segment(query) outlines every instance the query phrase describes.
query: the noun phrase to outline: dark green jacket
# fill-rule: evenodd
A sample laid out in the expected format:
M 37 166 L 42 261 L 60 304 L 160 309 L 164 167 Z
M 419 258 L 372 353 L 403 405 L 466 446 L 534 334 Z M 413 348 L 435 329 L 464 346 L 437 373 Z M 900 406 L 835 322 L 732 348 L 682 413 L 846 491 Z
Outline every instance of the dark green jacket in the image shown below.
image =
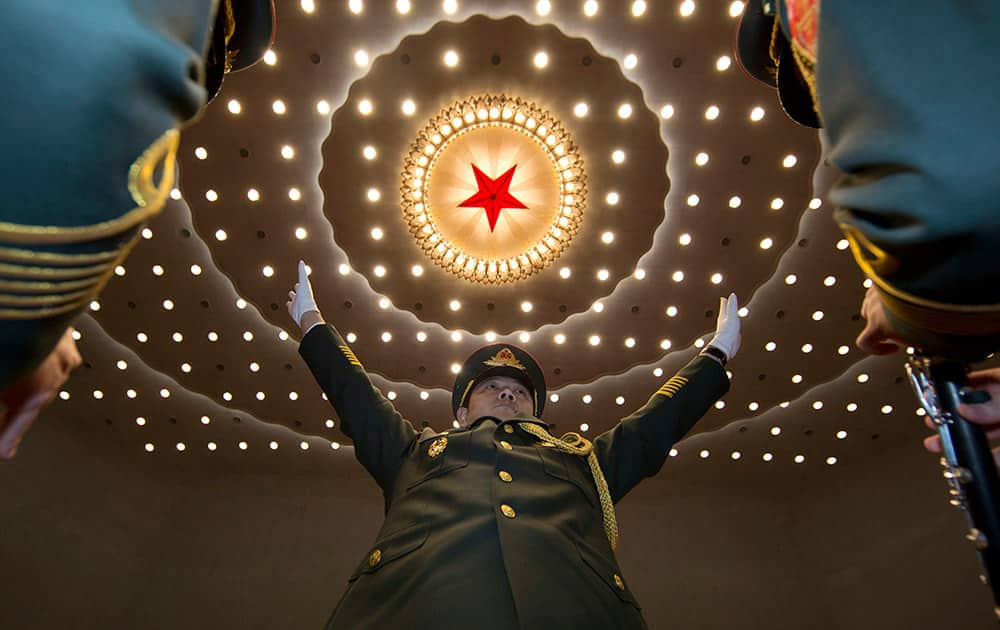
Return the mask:
M 619 567 L 605 535 L 597 491 L 585 459 L 546 448 L 512 422 L 483 416 L 466 428 L 437 433 L 427 428 L 417 431 L 370 382 L 362 366 L 334 328 L 317 325 L 304 336 L 300 351 L 340 418 L 344 432 L 353 440 L 356 457 L 384 490 L 386 519 L 371 549 L 366 551 L 327 627 L 355 630 L 434 629 L 558 630 L 564 628 L 645 629 L 639 607 Z M 671 448 L 730 386 L 724 369 L 711 358 L 697 357 L 644 406 L 593 441 L 614 502 L 644 478 L 659 472 Z M 436 457 L 431 447 L 444 436 L 448 441 Z M 504 516 L 500 507 L 506 505 L 514 510 L 514 517 Z M 510 482 L 501 478 L 501 470 L 510 475 Z

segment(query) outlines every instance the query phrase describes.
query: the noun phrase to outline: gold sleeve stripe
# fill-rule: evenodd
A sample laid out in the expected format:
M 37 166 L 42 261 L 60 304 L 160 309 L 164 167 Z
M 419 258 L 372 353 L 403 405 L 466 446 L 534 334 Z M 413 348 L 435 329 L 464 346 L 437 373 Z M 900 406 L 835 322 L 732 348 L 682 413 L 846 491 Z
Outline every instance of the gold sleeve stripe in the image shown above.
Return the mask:
M 94 284 L 97 280 L 93 278 L 84 278 L 86 279 L 61 282 L 27 281 L 22 281 L 6 280 L 0 279 L 0 296 L 5 291 L 20 293 L 47 294 L 54 294 L 84 288 Z
M 363 365 L 361 363 L 353 352 L 349 347 L 345 345 L 338 346 L 342 352 L 345 356 L 350 364 L 355 365 L 364 369 Z
M 688 378 L 681 376 L 674 376 L 661 386 L 654 395 L 662 395 L 671 398 L 688 382 Z
M 73 303 L 78 304 L 80 299 L 87 296 L 91 293 L 88 290 L 65 294 L 24 296 L 18 295 L 8 295 L 0 294 L 0 306 L 27 307 L 57 305 L 67 303 Z
M 15 278 L 30 278 L 48 280 L 75 279 L 99 276 L 108 271 L 110 266 L 114 265 L 114 261 L 94 266 L 75 268 L 60 268 L 13 265 L 5 263 L 0 263 L 0 275 Z
M 46 263 L 53 265 L 85 265 L 110 261 L 116 259 L 119 254 L 118 250 L 84 254 L 74 254 L 40 251 L 0 246 L 0 260 L 11 262 L 17 262 L 37 264 Z

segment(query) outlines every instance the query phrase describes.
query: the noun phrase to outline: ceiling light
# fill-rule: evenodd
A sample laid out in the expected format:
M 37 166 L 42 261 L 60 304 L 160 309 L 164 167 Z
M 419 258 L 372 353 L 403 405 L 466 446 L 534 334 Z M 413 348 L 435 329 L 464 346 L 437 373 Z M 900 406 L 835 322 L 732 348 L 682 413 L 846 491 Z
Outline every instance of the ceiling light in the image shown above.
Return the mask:
M 591 403 L 593 399 L 591 395 L 589 394 L 585 394 L 581 399 L 581 401 L 585 404 L 589 404 Z
M 559 272 L 560 277 L 564 279 L 568 279 L 571 275 L 571 269 L 568 267 L 562 267 Z
M 637 268 L 633 273 L 633 277 L 634 277 L 638 280 L 642 280 L 646 277 L 646 273 L 644 269 L 640 268 Z
M 377 202 L 380 198 L 380 190 L 373 188 L 368 188 L 366 195 L 368 200 L 372 202 Z
M 738 196 L 734 196 L 729 199 L 729 207 L 735 209 L 740 207 L 742 203 L 742 199 Z
M 533 58 L 533 62 L 536 68 L 540 69 L 546 67 L 548 63 L 548 57 L 547 53 L 539 51 L 535 54 Z
M 588 17 L 592 17 L 597 14 L 599 6 L 597 0 L 587 0 L 583 6 L 583 10 L 584 14 Z
M 564 334 L 560 333 L 554 336 L 553 341 L 557 344 L 562 344 L 566 341 L 566 337 Z
M 715 273 L 710 277 L 710 281 L 714 284 L 717 285 L 721 283 L 723 279 L 723 277 L 721 273 Z
M 663 339 L 660 343 L 660 348 L 663 350 L 667 350 L 671 348 L 672 344 L 671 340 L 667 339 Z
M 530 340 L 530 334 L 527 332 L 521 332 L 518 337 L 520 342 L 525 344 L 529 342 Z
M 232 99 L 228 102 L 227 107 L 230 113 L 235 114 L 241 114 L 242 108 L 240 102 L 234 99 Z
M 449 302 L 449 306 L 450 310 L 455 311 L 456 311 L 460 310 L 462 305 L 460 301 L 456 299 L 454 299 Z
M 372 239 L 376 240 L 380 240 L 383 238 L 384 234 L 383 230 L 379 227 L 375 227 L 371 229 L 370 235 Z
M 632 106 L 628 103 L 624 103 L 619 106 L 617 112 L 618 116 L 623 119 L 627 119 L 631 116 L 633 111 Z
M 396 0 L 396 10 L 401 14 L 405 14 L 409 13 L 411 9 L 411 5 L 410 0 Z
M 625 152 L 619 149 L 612 152 L 612 161 L 616 164 L 622 164 L 625 160 Z
M 805 457 L 801 454 L 797 454 L 794 458 L 794 462 L 798 464 L 802 463 L 805 461 Z
M 351 269 L 350 266 L 345 263 L 341 263 L 338 267 L 338 273 L 341 275 L 345 275 L 349 274 Z
M 742 13 L 744 9 L 744 2 L 741 0 L 735 0 L 730 4 L 729 11 L 729 15 L 732 17 L 739 17 Z
M 591 307 L 595 312 L 599 313 L 603 312 L 604 308 L 604 304 L 603 303 L 599 301 L 595 301 L 592 305 Z
M 660 116 L 664 119 L 669 119 L 673 116 L 675 112 L 674 107 L 670 104 L 666 104 L 661 108 L 660 112 Z
M 533 306 L 531 302 L 525 301 L 521 303 L 521 310 L 526 313 L 531 312 L 533 308 Z
M 289 199 L 293 201 L 297 201 L 301 199 L 301 193 L 299 189 L 293 187 L 289 189 L 288 194 Z
M 822 205 L 822 200 L 819 198 L 812 198 L 808 205 L 809 208 L 814 210 L 819 209 Z
M 782 162 L 783 167 L 788 168 L 794 167 L 797 162 L 797 159 L 795 155 L 789 155 L 785 156 Z
M 350 11 L 355 14 L 360 14 L 363 10 L 363 4 L 362 0 L 349 0 L 348 5 Z
M 593 335 L 589 337 L 588 342 L 591 346 L 596 346 L 600 344 L 600 337 L 597 335 Z
M 274 273 L 274 271 L 273 267 L 269 265 L 265 265 L 262 269 L 262 275 L 266 277 L 273 277 Z
M 680 15 L 683 17 L 688 17 L 693 14 L 695 8 L 695 4 L 693 0 L 684 0 L 681 4 L 679 8 Z
M 785 280 L 786 285 L 794 285 L 797 281 L 797 276 L 794 274 L 788 274 L 785 278 L 784 282 Z
M 377 152 L 375 147 L 368 145 L 363 148 L 362 154 L 365 159 L 369 160 L 373 160 L 377 156 Z
M 626 69 L 634 69 L 637 65 L 638 60 L 636 54 L 632 53 L 626 55 L 623 61 L 623 64 Z
M 373 270 L 375 275 L 380 278 L 386 276 L 386 268 L 382 265 L 376 265 Z
M 627 348 L 634 348 L 636 344 L 636 342 L 635 338 L 631 337 L 625 339 L 624 344 Z
M 731 58 L 726 55 L 722 55 L 717 59 L 716 64 L 716 69 L 719 71 L 724 71 L 728 69 L 731 65 Z
M 672 274 L 672 278 L 675 282 L 679 282 L 683 281 L 684 277 L 684 275 L 683 271 L 679 270 L 677 270 Z
M 282 115 L 286 113 L 286 106 L 282 100 L 278 99 L 272 103 L 272 108 L 275 114 Z
M 710 105 L 706 110 L 704 115 L 707 120 L 714 120 L 718 118 L 720 114 L 720 109 L 715 105 Z
M 551 10 L 551 4 L 549 0 L 539 0 L 536 4 L 535 9 L 537 14 L 541 16 L 547 16 Z
M 611 191 L 606 196 L 606 202 L 610 205 L 615 205 L 619 203 L 620 197 L 617 192 Z
M 218 200 L 218 193 L 210 188 L 205 194 L 206 199 L 210 202 L 214 202 Z
M 294 232 L 295 236 L 298 240 L 304 240 L 307 236 L 307 230 L 302 227 L 297 227 Z
M 205 160 L 208 156 L 207 150 L 203 147 L 197 147 L 194 152 L 197 159 L 201 160 Z
M 696 194 L 692 194 L 687 197 L 686 201 L 687 205 L 691 207 L 695 207 L 699 204 L 700 200 L 700 196 Z
M 766 250 L 770 249 L 773 245 L 773 240 L 768 237 L 761 240 L 759 245 L 761 249 Z
M 450 336 L 451 340 L 456 343 L 461 341 L 462 337 L 461 333 L 458 331 L 453 331 Z
M 606 244 L 611 244 L 614 240 L 614 235 L 611 231 L 607 231 L 601 234 L 601 238 L 602 242 Z
M 382 333 L 380 337 L 382 342 L 386 343 L 390 342 L 392 338 L 392 334 L 390 332 L 386 331 Z
M 222 229 L 218 229 L 215 233 L 215 237 L 219 242 L 224 241 L 227 239 L 227 235 L 226 231 Z
M 366 116 L 372 113 L 373 109 L 373 103 L 368 99 L 363 99 L 358 102 L 358 110 L 361 114 Z
M 416 110 L 416 106 L 413 100 L 408 99 L 403 101 L 401 105 L 401 109 L 404 115 L 409 116 L 413 115 Z
M 705 152 L 701 152 L 696 155 L 695 159 L 695 163 L 699 166 L 703 166 L 708 163 L 709 159 L 709 155 Z
M 310 14 L 315 11 L 315 4 L 314 0 L 300 0 L 300 5 L 303 11 Z
M 575 116 L 581 118 L 587 115 L 589 110 L 587 103 L 583 102 L 579 102 L 574 105 L 573 112 Z
M 640 17 L 645 13 L 647 6 L 645 0 L 635 0 L 632 4 L 631 10 L 633 17 Z
M 676 317 L 677 313 L 678 315 L 678 310 L 676 306 L 668 306 L 665 311 L 666 315 L 671 318 Z
M 346 336 L 345 338 L 348 343 L 353 343 L 357 341 L 357 336 L 354 332 L 349 332 Z
M 443 58 L 445 65 L 449 67 L 456 67 L 459 61 L 459 57 L 457 52 L 453 50 L 448 50 L 445 54 Z
M 331 110 L 329 103 L 325 100 L 321 100 L 317 102 L 317 112 L 324 115 L 329 114 Z

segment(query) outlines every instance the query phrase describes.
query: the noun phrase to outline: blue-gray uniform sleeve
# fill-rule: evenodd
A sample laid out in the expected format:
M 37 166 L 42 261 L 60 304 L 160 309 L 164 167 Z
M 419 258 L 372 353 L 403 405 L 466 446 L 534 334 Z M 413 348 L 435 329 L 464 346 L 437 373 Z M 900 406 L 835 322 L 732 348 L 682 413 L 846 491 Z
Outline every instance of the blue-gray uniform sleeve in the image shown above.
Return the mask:
M 849 239 L 859 264 L 876 283 L 895 325 L 917 343 L 934 346 L 935 336 L 1000 334 L 1000 160 L 995 131 L 1000 104 L 1000 84 L 996 67 L 1000 54 L 1000 1 L 974 0 L 959 2 L 880 0 L 876 2 L 824 1 L 820 12 L 816 74 L 817 94 L 830 162 L 845 174 L 830 192 L 836 219 Z
M 340 419 L 342 431 L 353 441 L 356 457 L 379 485 L 386 496 L 390 495 L 405 454 L 418 436 L 412 425 L 401 416 L 379 390 L 373 386 L 362 365 L 337 331 L 331 325 L 323 324 L 312 327 L 303 338 L 299 350 Z
M 658 389 L 644 406 L 618 423 L 614 428 L 595 439 L 593 444 L 613 501 L 617 502 L 641 480 L 656 474 L 661 468 L 670 450 L 729 388 L 729 380 L 723 367 L 711 357 L 697 356 Z

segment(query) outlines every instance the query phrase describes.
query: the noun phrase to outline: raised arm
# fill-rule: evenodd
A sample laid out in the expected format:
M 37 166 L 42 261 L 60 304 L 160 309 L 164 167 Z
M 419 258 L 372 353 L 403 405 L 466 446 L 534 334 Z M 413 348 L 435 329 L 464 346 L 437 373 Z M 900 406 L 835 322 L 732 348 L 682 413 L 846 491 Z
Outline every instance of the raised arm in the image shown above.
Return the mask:
M 316 304 L 304 262 L 300 261 L 298 271 L 299 281 L 288 295 L 287 307 L 290 315 L 303 332 L 303 337 L 299 350 L 338 416 L 344 433 L 353 440 L 356 457 L 372 476 L 386 494 L 390 493 L 398 472 L 402 454 L 409 448 L 417 434 L 412 425 L 401 416 L 379 390 L 373 386 L 363 366 L 336 329 L 325 322 Z
M 598 437 L 593 443 L 613 501 L 617 502 L 642 479 L 657 474 L 674 444 L 679 441 L 729 388 L 729 381 L 724 368 L 725 362 L 735 356 L 741 344 L 737 297 L 732 293 L 729 298 L 721 298 L 716 333 L 704 350 L 658 389 L 643 407 L 621 421 L 611 430 Z

